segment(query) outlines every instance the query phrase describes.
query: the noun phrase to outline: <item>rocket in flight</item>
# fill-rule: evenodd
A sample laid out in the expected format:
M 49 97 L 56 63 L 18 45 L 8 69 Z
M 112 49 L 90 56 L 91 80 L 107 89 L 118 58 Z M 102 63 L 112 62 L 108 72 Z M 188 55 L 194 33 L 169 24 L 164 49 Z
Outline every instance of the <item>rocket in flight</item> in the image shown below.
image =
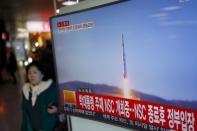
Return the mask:
M 123 57 L 123 64 L 124 70 L 123 77 L 126 78 L 127 78 L 127 74 L 126 63 L 126 56 L 125 52 L 124 39 L 123 32 L 122 34 L 122 43 Z

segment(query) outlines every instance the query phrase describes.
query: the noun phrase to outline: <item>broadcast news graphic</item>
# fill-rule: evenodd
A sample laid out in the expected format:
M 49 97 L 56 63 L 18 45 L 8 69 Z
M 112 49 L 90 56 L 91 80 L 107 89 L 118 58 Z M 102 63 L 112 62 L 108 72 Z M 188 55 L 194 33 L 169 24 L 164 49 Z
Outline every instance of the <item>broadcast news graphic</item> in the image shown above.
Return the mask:
M 71 115 L 82 117 L 113 124 L 131 129 L 144 130 L 151 130 L 166 131 L 170 130 L 187 131 L 193 131 L 197 130 L 197 97 L 196 93 L 197 64 L 196 58 L 197 54 L 197 46 L 196 42 L 197 26 L 197 1 L 191 0 L 161 0 L 157 1 L 153 0 L 127 0 L 122 2 L 72 13 L 62 15 L 51 18 L 52 35 L 53 39 L 58 81 L 61 96 L 60 103 L 65 112 Z

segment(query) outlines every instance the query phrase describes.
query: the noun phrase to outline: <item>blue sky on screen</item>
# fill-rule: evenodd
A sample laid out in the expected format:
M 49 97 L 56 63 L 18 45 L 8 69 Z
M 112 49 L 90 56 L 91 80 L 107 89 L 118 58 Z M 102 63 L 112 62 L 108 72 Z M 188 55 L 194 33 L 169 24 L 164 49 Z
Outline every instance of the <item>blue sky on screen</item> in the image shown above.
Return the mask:
M 146 93 L 159 96 L 166 99 L 197 100 L 196 90 L 197 82 L 197 45 L 196 41 L 197 27 L 197 1 L 193 0 L 141 0 L 133 0 L 131 1 L 125 2 L 106 7 L 58 17 L 52 19 L 53 37 L 55 44 L 55 48 L 58 78 L 60 83 L 77 80 L 93 83 L 113 85 L 119 87 L 123 76 L 122 46 L 121 43 L 121 34 L 124 33 L 124 39 L 126 54 L 128 77 L 133 89 Z M 56 22 L 64 20 L 69 20 L 70 24 L 77 24 L 87 22 L 94 22 L 94 28 L 90 29 L 59 33 L 57 31 Z

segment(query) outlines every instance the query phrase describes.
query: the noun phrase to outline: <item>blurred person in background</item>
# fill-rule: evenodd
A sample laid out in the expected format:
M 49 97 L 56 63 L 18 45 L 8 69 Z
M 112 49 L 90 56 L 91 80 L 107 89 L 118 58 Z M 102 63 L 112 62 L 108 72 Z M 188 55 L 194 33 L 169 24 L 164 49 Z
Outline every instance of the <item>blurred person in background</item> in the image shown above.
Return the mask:
M 6 56 L 5 58 L 6 50 L 5 41 L 3 39 L 3 32 L 5 32 L 5 23 L 3 19 L 0 19 L 0 82 L 1 84 L 4 80 L 3 76 L 3 72 L 5 67 Z
M 3 77 L 4 73 L 4 72 L 6 64 L 6 50 L 5 41 L 3 41 L 0 37 L 0 82 L 1 84 L 4 80 L 4 75 Z
M 50 40 L 46 41 L 46 48 L 42 49 L 41 48 L 39 55 L 40 53 L 40 59 L 39 57 L 40 61 L 42 61 L 44 65 L 45 63 L 45 67 L 48 68 L 46 69 L 51 71 L 47 73 L 49 74 L 48 75 L 55 81 L 56 81 L 55 71 L 53 55 L 52 49 L 52 45 L 50 41 L 48 41 Z
M 34 61 L 28 65 L 26 69 L 28 82 L 25 84 L 22 90 L 22 122 L 21 131 L 54 131 L 54 130 L 58 123 L 58 89 L 53 81 L 46 76 L 44 69 L 45 69 L 40 62 L 36 61 Z
M 31 53 L 31 58 L 35 61 L 42 61 L 42 63 L 45 67 L 48 72 L 46 72 L 48 76 L 56 82 L 56 77 L 55 73 L 54 60 L 51 41 L 49 40 L 47 40 L 46 43 L 46 47 L 42 48 L 37 48 L 36 51 L 32 52 Z
M 8 79 L 14 82 L 12 83 L 16 83 L 17 82 L 15 72 L 16 74 L 17 68 L 17 62 L 14 50 L 12 47 L 8 47 L 10 48 L 7 48 L 6 53 L 6 69 L 9 74 L 10 78 Z

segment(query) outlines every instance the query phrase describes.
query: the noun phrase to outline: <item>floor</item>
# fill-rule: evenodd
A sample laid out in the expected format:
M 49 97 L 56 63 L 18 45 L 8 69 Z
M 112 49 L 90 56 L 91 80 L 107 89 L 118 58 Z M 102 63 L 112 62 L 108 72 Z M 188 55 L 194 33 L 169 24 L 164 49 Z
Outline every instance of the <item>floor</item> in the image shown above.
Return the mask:
M 20 97 L 20 93 L 18 85 L 11 84 L 7 83 L 0 85 L 0 131 L 20 131 Z
M 18 83 L 14 84 L 10 81 L 4 82 L 5 83 L 0 83 L 0 131 L 20 131 L 21 115 L 21 108 L 20 104 L 21 98 L 21 88 L 24 82 L 23 79 L 24 79 L 20 74 L 22 73 L 18 73 L 17 78 L 17 82 Z

